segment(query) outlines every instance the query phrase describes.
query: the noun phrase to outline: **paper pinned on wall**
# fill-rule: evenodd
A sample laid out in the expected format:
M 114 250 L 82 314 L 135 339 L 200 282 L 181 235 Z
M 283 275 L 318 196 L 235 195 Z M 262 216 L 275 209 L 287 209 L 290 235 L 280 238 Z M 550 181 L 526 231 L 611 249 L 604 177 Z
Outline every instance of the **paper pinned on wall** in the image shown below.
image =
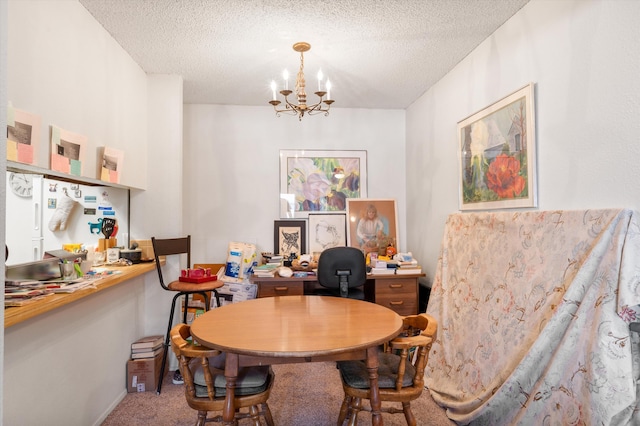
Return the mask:
M 7 160 L 28 164 L 33 164 L 36 157 L 37 147 L 39 143 L 41 123 L 41 117 L 15 108 L 9 103 L 7 110 L 7 145 L 6 152 Z
M 113 183 L 120 183 L 122 171 L 124 152 L 117 149 L 105 146 L 102 150 L 102 156 L 100 159 L 99 171 L 100 170 L 98 178 L 103 181 Z
M 86 148 L 87 140 L 86 136 L 71 132 L 52 125 L 50 134 L 51 138 L 51 169 L 57 171 L 78 176 L 83 176 L 83 171 L 84 157 Z

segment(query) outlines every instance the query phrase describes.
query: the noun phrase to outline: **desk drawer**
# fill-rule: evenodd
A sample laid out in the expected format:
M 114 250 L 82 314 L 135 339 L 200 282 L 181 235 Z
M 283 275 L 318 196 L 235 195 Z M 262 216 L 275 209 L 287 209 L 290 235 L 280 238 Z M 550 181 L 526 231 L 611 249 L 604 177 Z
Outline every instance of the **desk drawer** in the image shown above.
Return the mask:
M 417 279 L 413 278 L 405 279 L 377 279 L 375 285 L 375 303 L 389 308 L 401 315 L 413 315 L 418 313 L 418 302 Z
M 266 297 L 296 295 L 303 295 L 304 291 L 304 285 L 303 281 L 274 281 L 264 282 L 264 281 L 259 284 L 258 298 Z

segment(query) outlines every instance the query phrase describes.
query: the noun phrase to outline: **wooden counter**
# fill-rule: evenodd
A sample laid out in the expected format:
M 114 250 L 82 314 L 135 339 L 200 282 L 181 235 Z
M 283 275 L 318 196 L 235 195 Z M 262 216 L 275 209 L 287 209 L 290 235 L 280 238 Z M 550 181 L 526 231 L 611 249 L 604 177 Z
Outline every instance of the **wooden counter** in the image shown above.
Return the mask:
M 157 269 L 154 262 L 122 267 L 108 267 L 107 269 L 121 271 L 117 274 L 107 275 L 102 278 L 95 280 L 94 286 L 78 290 L 72 293 L 63 293 L 55 294 L 21 307 L 9 307 L 4 309 L 4 327 L 6 328 L 63 306 L 114 286 L 125 282 L 130 279 Z

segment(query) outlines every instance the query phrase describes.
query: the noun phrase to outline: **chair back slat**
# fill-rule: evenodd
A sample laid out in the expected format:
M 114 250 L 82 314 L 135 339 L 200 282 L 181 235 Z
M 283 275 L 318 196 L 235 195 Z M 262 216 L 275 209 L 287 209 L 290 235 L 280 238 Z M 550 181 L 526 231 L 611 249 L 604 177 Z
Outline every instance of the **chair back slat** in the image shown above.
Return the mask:
M 188 237 L 165 239 L 159 239 L 152 236 L 152 243 L 155 255 L 158 256 L 163 256 L 179 254 L 188 254 L 190 251 L 190 236 L 186 236 Z

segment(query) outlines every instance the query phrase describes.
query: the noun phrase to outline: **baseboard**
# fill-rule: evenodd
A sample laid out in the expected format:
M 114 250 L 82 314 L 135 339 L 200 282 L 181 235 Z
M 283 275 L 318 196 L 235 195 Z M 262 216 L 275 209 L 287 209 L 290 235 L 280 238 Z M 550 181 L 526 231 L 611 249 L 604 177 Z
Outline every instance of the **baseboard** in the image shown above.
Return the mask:
M 93 424 L 92 426 L 99 426 L 105 421 L 107 417 L 118 405 L 125 397 L 127 395 L 127 391 L 125 387 L 122 391 L 110 405 L 103 413 Z

